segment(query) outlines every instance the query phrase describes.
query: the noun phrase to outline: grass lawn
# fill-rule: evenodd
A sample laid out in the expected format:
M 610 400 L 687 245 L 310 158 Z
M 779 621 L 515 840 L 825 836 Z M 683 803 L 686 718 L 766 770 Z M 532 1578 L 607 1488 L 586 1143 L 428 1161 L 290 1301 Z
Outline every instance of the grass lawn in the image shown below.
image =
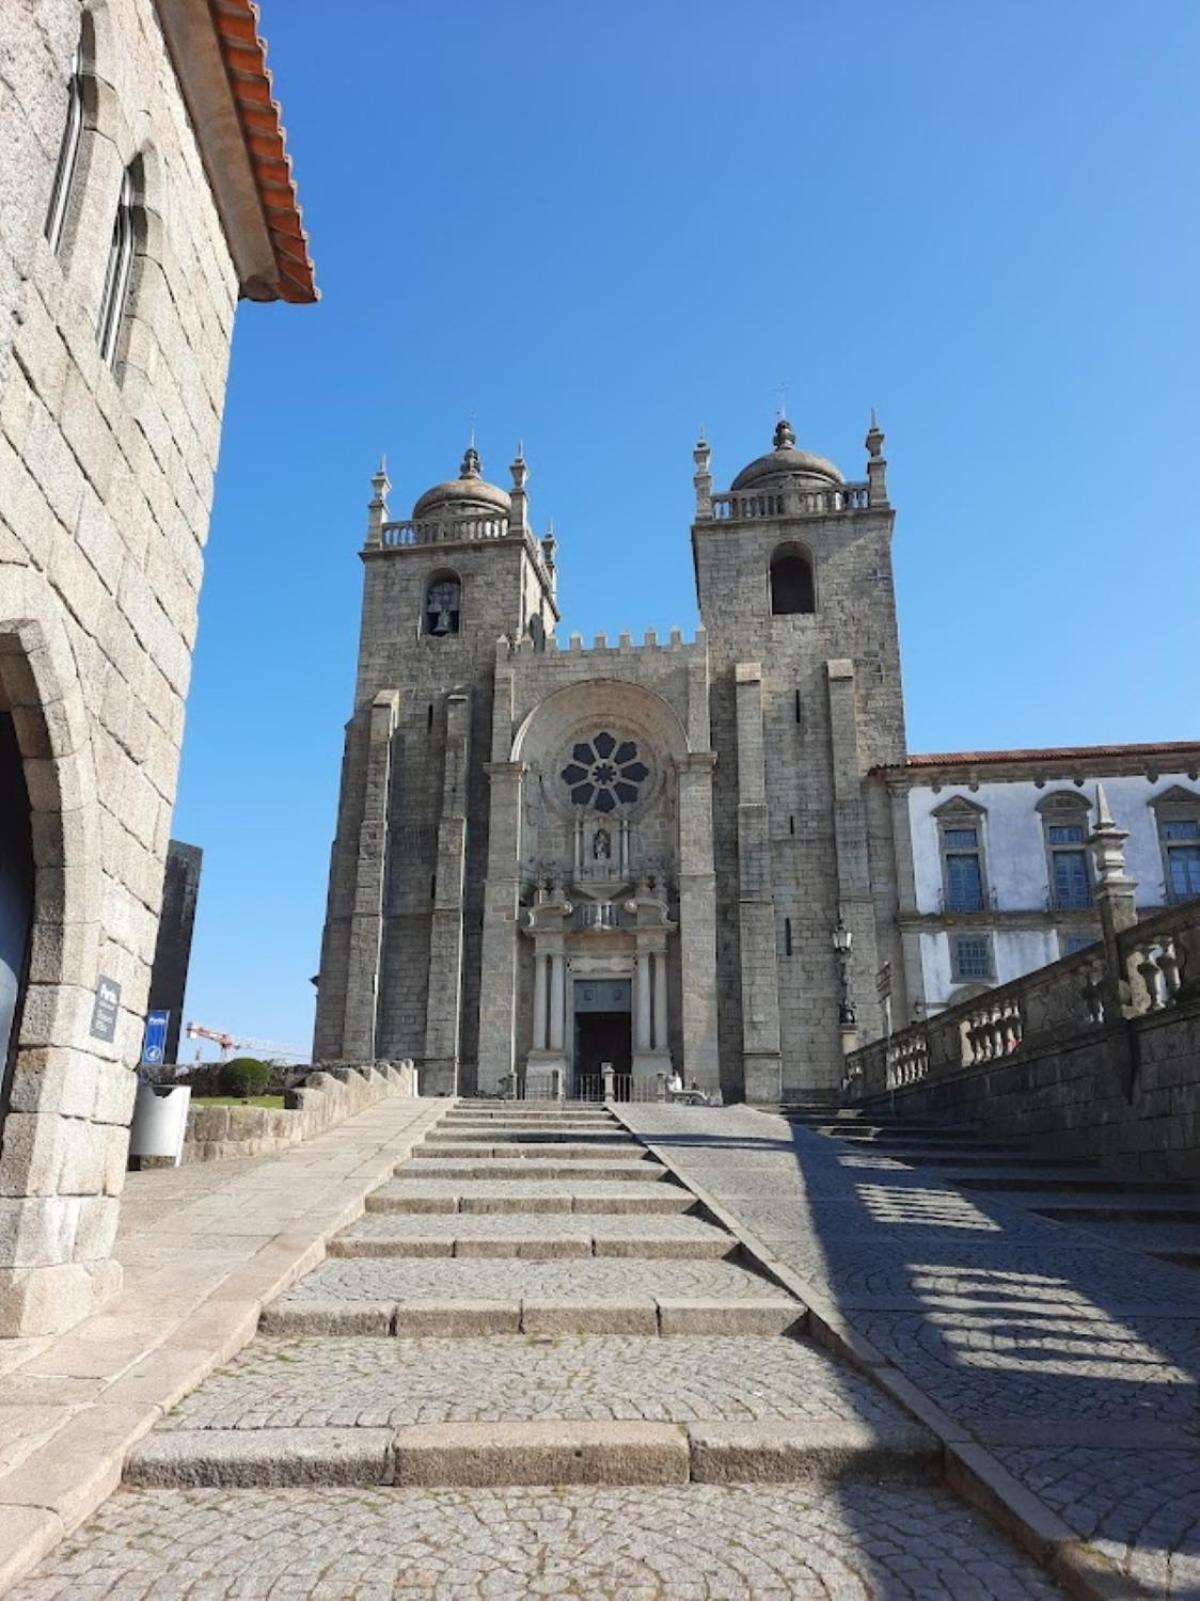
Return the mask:
M 283 1109 L 285 1104 L 283 1095 L 269 1095 L 252 1097 L 248 1099 L 222 1095 L 192 1096 L 192 1104 L 207 1106 L 251 1106 L 272 1109 Z

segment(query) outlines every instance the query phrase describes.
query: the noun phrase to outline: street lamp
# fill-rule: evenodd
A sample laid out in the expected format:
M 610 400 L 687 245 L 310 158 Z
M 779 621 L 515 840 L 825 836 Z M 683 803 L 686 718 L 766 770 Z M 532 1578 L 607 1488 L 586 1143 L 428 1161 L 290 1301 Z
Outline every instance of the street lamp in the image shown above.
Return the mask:
M 846 928 L 840 918 L 832 933 L 833 946 L 839 966 L 841 997 L 839 1008 L 839 1027 L 844 1030 L 854 1030 L 856 1026 L 856 1014 L 849 995 L 849 963 L 853 941 L 852 932 Z

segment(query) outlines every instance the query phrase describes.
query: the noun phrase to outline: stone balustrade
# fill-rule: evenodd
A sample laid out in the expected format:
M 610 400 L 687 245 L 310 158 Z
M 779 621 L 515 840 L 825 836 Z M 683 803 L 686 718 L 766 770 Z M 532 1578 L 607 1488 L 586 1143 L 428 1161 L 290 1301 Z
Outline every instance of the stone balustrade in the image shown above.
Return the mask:
M 424 521 L 396 521 L 382 523 L 381 540 L 385 548 L 428 545 L 443 543 L 497 539 L 506 537 L 510 530 L 508 517 L 498 516 L 493 518 L 478 517 Z
M 620 908 L 616 903 L 592 901 L 575 905 L 573 922 L 576 929 L 583 930 L 616 930 L 622 926 Z
M 1200 900 L 1169 909 L 1116 935 L 1114 962 L 1103 942 L 1015 980 L 860 1049 L 847 1057 L 843 1082 L 844 1099 L 855 1103 L 883 1093 L 995 1064 L 1030 1050 L 1078 1040 L 1117 1020 L 1111 1014 L 1116 1008 L 1123 1019 L 1137 1019 L 1200 999 Z
M 769 490 L 755 492 L 715 494 L 711 496 L 711 516 L 713 520 L 775 519 L 800 516 L 824 516 L 869 509 L 869 487 L 867 483 L 848 483 L 832 488 L 807 491 Z

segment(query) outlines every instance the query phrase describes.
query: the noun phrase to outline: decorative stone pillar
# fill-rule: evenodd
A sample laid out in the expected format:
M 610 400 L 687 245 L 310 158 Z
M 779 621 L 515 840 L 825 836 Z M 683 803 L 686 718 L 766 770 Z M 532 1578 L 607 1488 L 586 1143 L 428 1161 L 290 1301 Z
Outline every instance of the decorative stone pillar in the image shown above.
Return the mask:
M 654 1026 L 653 1049 L 659 1053 L 669 1052 L 668 1037 L 668 989 L 666 951 L 664 947 L 652 955 L 654 983 L 653 988 L 653 1012 Z
M 702 751 L 687 755 L 678 763 L 679 807 L 679 843 L 680 965 L 682 984 L 683 1077 L 709 1093 L 720 1089 L 716 947 L 716 897 L 713 845 L 712 774 L 717 758 L 714 752 Z
M 346 996 L 341 1052 L 345 1059 L 366 1062 L 375 1059 L 378 991 L 383 929 L 383 907 L 387 860 L 391 755 L 400 702 L 399 691 L 391 690 L 376 694 L 369 713 L 367 765 L 362 821 L 360 825 L 348 949 Z
M 1088 840 L 1093 858 L 1095 882 L 1094 899 L 1101 919 L 1103 943 L 1105 948 L 1105 974 L 1101 989 L 1107 1022 L 1133 1009 L 1129 981 L 1124 969 L 1118 935 L 1136 923 L 1136 882 L 1126 874 L 1124 847 L 1129 835 L 1114 822 L 1103 786 L 1099 781 L 1096 786 L 1096 824 Z
M 565 1011 L 565 952 L 560 948 L 551 954 L 550 1045 L 551 1051 L 561 1054 L 563 1050 Z
M 519 855 L 520 821 L 525 763 L 494 760 L 485 766 L 491 782 L 491 795 L 487 882 L 485 886 L 480 999 L 478 1086 L 480 1093 L 494 1096 L 514 1069 L 517 933 L 519 894 Z
M 526 915 L 525 931 L 534 940 L 534 1013 L 531 1048 L 525 1063 L 526 1094 L 543 1093 L 549 1083 L 557 1084 L 559 1094 L 566 1079 L 568 1063 L 564 1047 L 566 1000 L 566 932 L 573 910 L 560 887 L 552 881 L 539 886 L 533 906 Z M 537 1084 L 536 1090 L 529 1085 L 532 1078 Z
M 447 697 L 442 812 L 439 822 L 434 901 L 431 921 L 427 996 L 425 1058 L 422 1068 L 422 1091 L 432 1094 L 452 1094 L 458 1091 L 463 959 L 463 908 L 465 887 L 467 774 L 469 757 L 470 695 L 458 690 Z
M 652 1050 L 651 1035 L 651 965 L 653 958 L 649 950 L 642 947 L 636 958 L 636 1008 L 637 1034 L 635 1045 L 638 1055 L 647 1054 Z
M 548 1044 L 547 1011 L 547 967 L 549 959 L 544 953 L 540 944 L 535 948 L 534 963 L 534 1010 L 532 1036 L 533 1050 L 544 1050 Z
M 772 880 L 769 817 L 765 785 L 765 747 L 761 664 L 743 661 L 735 666 L 738 790 L 737 811 L 742 1020 L 743 1088 L 747 1102 L 777 1102 L 783 1092 L 775 899 Z

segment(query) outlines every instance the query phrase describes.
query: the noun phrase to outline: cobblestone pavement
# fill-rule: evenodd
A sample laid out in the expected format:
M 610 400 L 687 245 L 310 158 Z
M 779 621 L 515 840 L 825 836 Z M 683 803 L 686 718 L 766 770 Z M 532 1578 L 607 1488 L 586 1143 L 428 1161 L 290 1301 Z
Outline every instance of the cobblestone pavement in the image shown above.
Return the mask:
M 1200 1440 L 1200 1395 L 1195 1374 L 1200 1371 L 1200 1322 L 1163 1319 L 1114 1320 L 1094 1311 L 1092 1316 L 1064 1318 L 1020 1311 L 985 1312 L 932 1310 L 912 1313 L 864 1312 L 855 1315 L 856 1326 L 945 1409 L 962 1420 L 1034 1418 L 1049 1424 L 1060 1420 L 1173 1424 Z
M 309 1601 L 526 1601 L 568 1597 L 572 1601 L 1048 1601 L 1059 1592 L 975 1519 L 941 1493 L 850 1485 L 824 1496 L 803 1488 L 689 1486 L 685 1488 L 430 1491 L 121 1492 L 31 1580 L 13 1591 L 12 1601 L 246 1601 L 267 1597 Z
M 896 1411 L 870 1384 L 805 1343 L 785 1338 L 585 1336 L 515 1336 L 479 1338 L 366 1339 L 342 1337 L 261 1337 L 168 1416 L 164 1429 L 348 1426 L 396 1426 L 416 1423 L 542 1419 L 603 1419 L 683 1422 L 772 1418 L 890 1419 Z
M 1115 1562 L 1122 1572 L 1154 1593 L 1179 1598 L 1200 1596 L 1200 1459 L 1192 1452 L 1125 1450 L 1115 1457 L 1113 1451 L 1075 1447 L 997 1450 L 1004 1465 Z
M 1066 1172 L 1060 1190 L 986 1192 L 958 1189 L 945 1171 L 923 1166 L 897 1174 L 888 1155 L 744 1108 L 718 1112 L 640 1106 L 628 1108 L 628 1121 L 805 1281 L 835 1300 L 856 1329 L 942 1408 L 971 1429 L 1021 1482 L 1144 1588 L 1138 1593 L 1177 1600 L 1200 1595 L 1200 1275 L 1125 1247 L 1143 1243 L 1161 1248 L 1168 1223 L 1100 1222 L 1078 1226 L 1040 1216 L 1031 1208 L 1073 1197 Z M 1116 1192 L 1098 1204 L 1119 1212 L 1123 1198 Z M 925 1158 L 949 1167 L 952 1153 L 938 1150 Z M 795 1172 L 789 1179 L 781 1159 L 786 1149 Z
M 304 1464 L 313 1489 L 125 1489 L 16 1592 L 17 1601 L 205 1601 L 263 1597 L 285 1601 L 516 1601 L 536 1597 L 589 1601 L 990 1601 L 1047 1600 L 1059 1591 L 976 1516 L 929 1484 L 911 1484 L 916 1457 L 928 1472 L 929 1441 L 875 1385 L 806 1339 L 773 1334 L 404 1337 L 262 1334 L 165 1417 L 155 1440 L 180 1484 L 257 1483 L 246 1464 Z M 735 1237 L 699 1213 L 695 1198 L 608 1117 L 595 1121 L 593 1150 L 615 1162 L 639 1150 L 650 1179 L 592 1178 L 583 1159 L 577 1176 L 456 1178 L 456 1132 L 474 1110 L 452 1113 L 404 1174 L 373 1192 L 367 1213 L 331 1244 L 329 1259 L 284 1294 L 285 1303 L 543 1302 L 570 1318 L 580 1303 L 691 1300 L 705 1317 L 731 1318 L 739 1300 L 787 1297 L 774 1282 L 740 1265 Z M 470 1473 L 488 1488 L 350 1490 L 339 1484 L 339 1431 L 409 1427 L 439 1428 L 429 1483 L 455 1484 L 454 1425 L 469 1426 Z M 646 1427 L 675 1451 L 685 1424 L 730 1442 L 749 1485 L 620 1486 L 646 1470 L 621 1426 Z M 786 1191 L 797 1169 L 785 1125 L 785 1139 L 747 1140 L 744 1159 L 767 1164 L 744 1180 L 761 1201 Z M 516 1425 L 534 1425 L 521 1439 L 560 1442 L 534 1463 L 558 1462 L 574 1487 L 522 1488 Z M 895 1189 L 919 1209 L 919 1186 L 901 1169 Z M 705 1172 L 721 1179 L 721 1144 L 706 1154 Z M 681 1475 L 706 1478 L 681 1447 Z M 553 1159 L 553 1146 L 529 1144 L 537 1160 Z M 232 1464 L 232 1478 L 214 1478 L 216 1460 Z M 587 1145 L 589 1130 L 569 1129 L 571 1143 Z M 494 1143 L 507 1133 L 500 1108 Z
M 502 1259 L 447 1260 L 440 1258 L 359 1258 L 327 1261 L 282 1297 L 279 1305 L 321 1299 L 356 1301 L 403 1301 L 489 1299 L 509 1301 L 519 1297 L 592 1299 L 627 1298 L 648 1295 L 709 1299 L 762 1298 L 782 1294 L 771 1280 L 725 1260 L 646 1261 L 606 1258 L 537 1262 Z

